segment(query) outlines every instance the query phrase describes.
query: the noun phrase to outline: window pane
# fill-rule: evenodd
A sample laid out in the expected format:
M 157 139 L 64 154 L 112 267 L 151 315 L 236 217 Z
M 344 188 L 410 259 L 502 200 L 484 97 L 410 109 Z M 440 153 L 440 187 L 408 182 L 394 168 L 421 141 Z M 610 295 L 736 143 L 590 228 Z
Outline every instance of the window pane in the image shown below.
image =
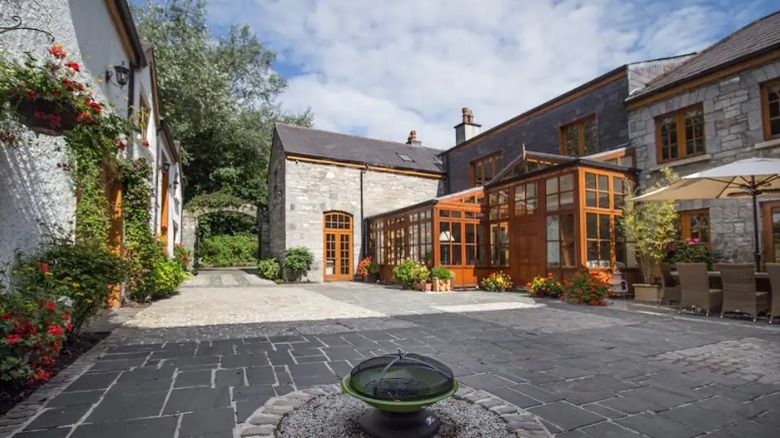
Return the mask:
M 466 232 L 466 243 L 476 243 L 476 229 L 477 225 L 475 224 L 465 224 Z
M 597 267 L 599 258 L 598 249 L 599 248 L 598 241 L 589 240 L 587 243 L 587 267 Z
M 599 215 L 599 239 L 611 239 L 610 224 L 610 215 Z
M 597 188 L 596 183 L 596 175 L 591 173 L 586 173 L 585 176 L 585 185 L 586 189 L 595 189 Z
M 562 214 L 560 219 L 561 237 L 561 266 L 571 267 L 576 265 L 575 256 L 575 227 L 574 214 L 572 213 Z
M 525 185 L 526 197 L 531 198 L 536 197 L 536 183 L 529 183 Z
M 613 191 L 617 194 L 624 193 L 623 188 L 623 178 L 613 177 Z
M 598 175 L 598 189 L 602 191 L 608 191 L 609 189 L 609 177 L 605 175 Z
M 601 192 L 600 190 L 598 197 L 598 207 L 601 208 L 610 208 L 609 203 L 609 192 Z
M 501 244 L 506 245 L 508 244 L 508 232 L 507 225 L 505 224 L 501 224 L 500 229 L 500 233 L 501 241 L 500 239 Z
M 590 154 L 594 153 L 598 151 L 597 138 L 598 138 L 597 131 L 597 123 L 595 119 L 589 120 L 584 123 L 584 143 L 583 147 L 584 151 L 584 154 Z
M 476 260 L 476 246 L 472 246 L 468 245 L 470 246 L 466 246 L 466 255 L 465 264 L 471 266 L 477 265 Z
M 552 267 L 556 267 L 560 266 L 560 256 L 559 241 L 553 242 L 547 242 L 547 265 Z
M 449 217 L 450 215 L 450 211 L 446 210 L 440 210 L 439 212 L 439 216 L 442 217 Z
M 537 210 L 537 199 L 535 198 L 531 198 L 526 201 L 526 206 L 527 214 L 534 214 Z
M 610 242 L 602 240 L 600 243 L 599 267 L 608 267 L 611 265 L 610 246 Z
M 592 239 L 598 238 L 598 215 L 594 213 L 586 213 L 586 234 L 587 238 L 594 238 Z
M 441 244 L 443 245 L 440 245 L 440 256 L 442 265 L 450 265 L 451 263 L 450 245 L 445 244 Z
M 574 195 L 574 191 L 569 191 L 565 192 L 560 193 L 560 205 L 561 207 L 574 204 L 573 203 Z
M 567 174 L 560 177 L 560 190 L 563 191 L 573 190 L 573 175 L 571 174 Z
M 452 257 L 451 264 L 454 265 L 461 265 L 461 253 L 462 249 L 460 245 L 453 245 L 452 248 Z
M 558 210 L 559 206 L 559 196 L 556 194 L 552 195 L 548 195 L 546 198 L 546 207 L 547 211 L 554 211 Z
M 500 250 L 499 265 L 503 266 L 507 265 L 508 255 L 508 248 L 505 247 Z
M 586 202 L 586 206 L 591 207 L 596 207 L 597 205 L 597 199 L 596 192 L 592 191 L 586 191 L 585 194 Z
M 454 218 L 460 218 L 461 216 L 461 212 L 459 211 L 451 211 L 450 214 L 451 217 Z
M 486 237 L 487 228 L 484 226 L 477 226 L 477 234 L 478 249 L 477 258 L 478 264 L 482 265 L 487 263 L 487 253 L 488 241 Z
M 501 219 L 505 219 L 509 217 L 509 206 L 507 205 L 502 205 L 498 207 L 498 217 Z
M 461 224 L 459 223 L 458 223 L 451 224 L 452 239 L 452 243 L 459 243 L 463 240 L 461 240 L 462 236 Z
M 558 191 L 558 178 L 552 178 L 546 180 L 546 192 L 549 196 L 549 194 L 557 193 Z
M 555 241 L 559 240 L 560 236 L 559 225 L 559 217 L 556 215 L 552 216 L 548 216 L 546 221 L 547 229 L 546 235 L 548 241 Z

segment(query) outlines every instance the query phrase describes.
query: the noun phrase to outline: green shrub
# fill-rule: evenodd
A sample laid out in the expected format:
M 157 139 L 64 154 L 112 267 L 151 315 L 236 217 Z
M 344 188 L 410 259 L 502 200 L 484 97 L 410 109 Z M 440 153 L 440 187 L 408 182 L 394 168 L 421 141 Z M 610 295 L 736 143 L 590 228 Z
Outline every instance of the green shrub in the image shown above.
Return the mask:
M 311 268 L 314 258 L 310 250 L 305 247 L 301 246 L 299 247 L 291 248 L 287 250 L 284 258 L 283 265 L 287 279 L 290 281 L 297 281 L 307 273 Z
M 154 284 L 155 295 L 151 299 L 163 298 L 173 295 L 178 287 L 185 280 L 185 273 L 178 261 L 166 258 L 157 263 L 152 275 Z
M 44 287 L 30 293 L 14 292 L 5 292 L 0 301 L 0 381 L 15 381 L 30 380 L 45 381 L 49 379 L 52 367 L 71 328 L 70 316 L 63 305 L 45 295 L 52 295 Z
M 181 265 L 183 270 L 187 271 L 189 263 L 191 259 L 191 252 L 182 244 L 178 243 L 174 245 L 174 259 Z
M 416 282 L 416 277 L 419 263 L 410 259 L 408 259 L 393 268 L 393 274 L 394 278 L 400 282 L 404 288 L 408 288 Z
M 264 258 L 258 262 L 258 275 L 262 278 L 270 280 L 276 280 L 280 278 L 281 270 L 281 266 L 278 261 L 274 258 Z
M 256 263 L 256 258 L 258 250 L 258 235 L 244 234 L 236 235 L 219 235 L 207 237 L 203 241 L 199 242 L 198 251 L 202 264 L 209 266 L 221 267 L 249 265 Z
M 37 252 L 29 255 L 19 255 L 12 271 L 14 284 L 18 290 L 24 293 L 33 293 L 38 290 L 44 290 L 48 293 L 56 294 L 55 299 L 65 295 L 69 300 L 73 327 L 76 332 L 107 302 L 113 286 L 121 284 L 127 277 L 128 273 L 127 263 L 104 246 L 83 242 L 74 243 L 66 240 L 56 239 L 46 244 Z
M 451 280 L 453 278 L 453 274 L 450 270 L 443 267 L 434 267 L 431 271 L 431 277 L 436 278 L 443 281 Z

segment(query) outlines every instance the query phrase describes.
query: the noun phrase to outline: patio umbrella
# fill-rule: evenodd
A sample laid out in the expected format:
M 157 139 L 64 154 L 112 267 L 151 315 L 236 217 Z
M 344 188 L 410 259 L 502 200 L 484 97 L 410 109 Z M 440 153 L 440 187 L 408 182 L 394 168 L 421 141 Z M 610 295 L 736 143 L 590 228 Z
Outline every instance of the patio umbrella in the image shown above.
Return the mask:
M 638 201 L 686 200 L 699 199 L 721 199 L 752 198 L 754 234 L 754 244 L 756 268 L 760 270 L 761 252 L 759 247 L 758 226 L 758 205 L 757 198 L 780 197 L 780 159 L 768 158 L 751 158 L 737 161 L 683 177 L 680 181 L 670 185 L 635 198 Z

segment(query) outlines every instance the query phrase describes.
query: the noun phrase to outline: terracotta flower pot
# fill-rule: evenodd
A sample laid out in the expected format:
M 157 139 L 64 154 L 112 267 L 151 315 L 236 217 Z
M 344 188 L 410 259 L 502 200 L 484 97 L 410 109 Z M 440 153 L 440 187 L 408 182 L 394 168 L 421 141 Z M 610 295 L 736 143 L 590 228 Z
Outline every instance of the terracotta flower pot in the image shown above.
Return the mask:
M 424 288 L 425 291 L 431 291 L 432 289 L 432 283 L 425 283 Z
M 38 98 L 32 100 L 28 99 L 22 99 L 16 106 L 16 110 L 20 117 L 20 121 L 34 132 L 52 136 L 60 136 L 66 131 L 74 128 L 76 124 L 76 113 L 74 108 L 68 105 Z

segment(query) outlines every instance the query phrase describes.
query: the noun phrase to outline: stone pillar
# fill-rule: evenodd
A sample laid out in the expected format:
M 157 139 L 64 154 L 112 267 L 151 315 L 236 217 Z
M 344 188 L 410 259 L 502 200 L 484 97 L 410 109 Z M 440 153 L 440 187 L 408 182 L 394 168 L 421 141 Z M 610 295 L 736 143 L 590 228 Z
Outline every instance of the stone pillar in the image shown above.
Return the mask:
M 198 217 L 191 212 L 185 210 L 183 213 L 182 222 L 182 245 L 188 250 L 192 256 L 186 268 L 191 269 L 194 263 L 195 251 L 195 246 L 197 234 L 198 221 Z
M 258 207 L 257 215 L 260 238 L 259 236 L 259 254 L 260 258 L 271 257 L 270 244 L 270 217 L 268 209 L 265 205 Z

